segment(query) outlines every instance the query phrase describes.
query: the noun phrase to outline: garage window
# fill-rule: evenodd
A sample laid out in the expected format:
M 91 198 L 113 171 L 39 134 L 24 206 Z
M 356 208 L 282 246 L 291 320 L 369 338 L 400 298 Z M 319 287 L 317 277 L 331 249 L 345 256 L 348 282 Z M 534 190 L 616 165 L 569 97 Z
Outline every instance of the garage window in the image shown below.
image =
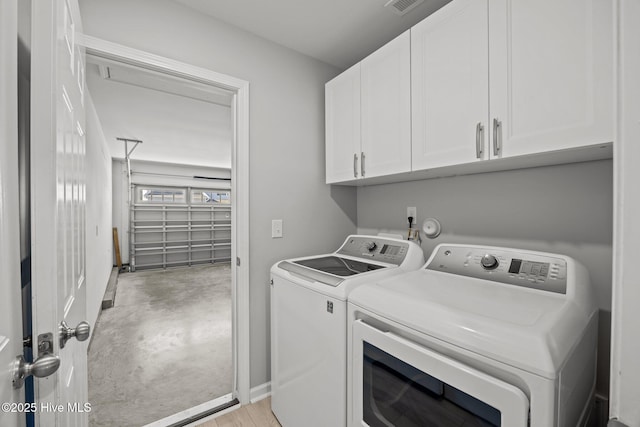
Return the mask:
M 221 204 L 230 205 L 230 192 L 227 190 L 196 189 L 195 189 L 191 189 L 191 204 Z
M 186 204 L 186 189 L 182 188 L 173 188 L 151 187 L 138 187 L 137 198 L 137 203 L 149 203 L 172 204 Z

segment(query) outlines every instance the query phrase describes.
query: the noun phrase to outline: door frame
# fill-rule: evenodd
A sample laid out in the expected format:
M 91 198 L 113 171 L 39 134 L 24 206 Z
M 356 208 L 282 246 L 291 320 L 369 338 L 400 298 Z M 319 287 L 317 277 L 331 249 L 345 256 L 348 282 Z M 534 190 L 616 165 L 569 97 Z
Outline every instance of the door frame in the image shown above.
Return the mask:
M 206 69 L 94 37 L 83 34 L 78 36 L 78 44 L 86 48 L 86 54 L 116 61 L 229 90 L 235 93 L 232 105 L 233 131 L 231 180 L 232 190 L 232 254 L 232 325 L 234 364 L 234 388 L 233 393 L 242 405 L 250 403 L 250 366 L 249 289 L 249 82 Z
M 637 54 L 640 43 L 640 28 L 635 24 L 640 17 L 640 6 L 637 1 L 617 0 L 614 4 L 614 15 L 616 32 L 615 65 L 616 92 L 615 111 L 613 212 L 613 252 L 611 342 L 609 425 L 620 427 L 638 425 L 640 418 L 638 407 L 640 372 L 637 362 L 637 325 L 640 320 L 640 291 L 637 286 L 635 268 L 640 252 L 637 242 L 640 231 L 637 225 L 637 217 L 640 212 L 640 198 L 636 187 L 640 174 L 637 166 L 637 160 L 640 153 L 637 143 L 640 133 L 638 118 L 640 114 L 640 85 L 637 81 L 637 74 L 640 70 L 640 59 Z

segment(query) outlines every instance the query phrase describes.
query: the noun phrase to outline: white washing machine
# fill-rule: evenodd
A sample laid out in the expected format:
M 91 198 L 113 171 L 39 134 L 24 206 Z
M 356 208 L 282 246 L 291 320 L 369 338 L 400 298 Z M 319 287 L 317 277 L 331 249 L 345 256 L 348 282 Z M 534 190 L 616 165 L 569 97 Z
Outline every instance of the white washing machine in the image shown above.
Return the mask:
M 424 263 L 423 251 L 416 243 L 377 236 L 352 235 L 348 237 L 340 248 L 334 253 L 288 260 L 276 263 L 271 270 L 271 403 L 273 411 L 283 427 L 340 427 L 346 425 L 347 315 L 347 296 L 352 290 L 361 285 L 420 268 Z
M 445 426 L 572 427 L 585 425 L 592 405 L 596 375 L 597 311 L 586 269 L 568 256 L 513 249 L 464 245 L 438 245 L 422 269 L 356 288 L 349 296 L 348 426 Z

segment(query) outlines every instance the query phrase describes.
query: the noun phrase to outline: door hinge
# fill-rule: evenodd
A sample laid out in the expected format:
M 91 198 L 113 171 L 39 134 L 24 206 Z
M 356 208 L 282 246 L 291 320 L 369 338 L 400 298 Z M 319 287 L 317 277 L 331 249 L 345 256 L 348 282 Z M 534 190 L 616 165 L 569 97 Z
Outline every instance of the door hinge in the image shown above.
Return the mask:
M 241 261 L 239 257 L 237 257 L 236 260 L 236 265 L 239 266 L 241 265 Z

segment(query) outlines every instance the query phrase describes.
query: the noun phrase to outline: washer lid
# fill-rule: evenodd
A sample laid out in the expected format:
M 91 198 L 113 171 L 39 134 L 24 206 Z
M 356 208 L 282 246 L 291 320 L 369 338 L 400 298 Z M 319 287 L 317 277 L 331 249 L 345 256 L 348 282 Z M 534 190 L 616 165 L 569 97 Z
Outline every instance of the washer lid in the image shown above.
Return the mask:
M 356 260 L 331 255 L 322 257 L 299 260 L 293 262 L 313 269 L 343 277 L 349 276 L 379 269 L 386 267 L 382 265 L 373 264 Z
M 277 266 L 282 269 L 295 273 L 303 277 L 333 286 L 337 286 L 343 282 L 345 278 L 356 275 L 390 267 L 391 265 L 374 264 L 338 256 L 332 255 L 321 256 L 321 257 L 297 259 L 280 262 Z
M 423 250 L 415 243 L 388 237 L 361 235 L 349 235 L 340 248 L 334 253 L 290 259 L 277 263 L 274 267 L 287 271 L 308 280 L 335 287 L 342 285 L 347 280 L 352 283 L 360 285 L 368 274 L 379 274 L 399 266 L 401 270 L 419 268 L 424 262 Z
M 512 286 L 480 279 L 454 275 L 437 271 L 422 269 L 391 278 L 378 283 L 360 286 L 349 295 L 349 302 L 415 330 L 493 359 L 551 379 L 555 378 L 571 349 L 582 336 L 595 312 L 595 308 L 588 314 L 565 295 Z

